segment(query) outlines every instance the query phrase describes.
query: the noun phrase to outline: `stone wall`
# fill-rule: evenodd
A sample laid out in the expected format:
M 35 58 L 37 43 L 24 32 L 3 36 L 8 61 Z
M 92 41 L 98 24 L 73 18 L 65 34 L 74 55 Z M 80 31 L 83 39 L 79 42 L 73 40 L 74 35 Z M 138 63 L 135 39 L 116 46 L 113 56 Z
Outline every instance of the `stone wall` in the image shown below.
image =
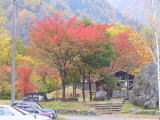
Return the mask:
M 130 113 L 135 114 L 145 114 L 156 115 L 160 115 L 160 111 L 152 110 L 139 110 L 131 108 L 129 110 Z
M 96 115 L 98 113 L 96 112 L 98 111 L 94 110 L 89 111 L 79 110 L 65 109 L 57 109 L 58 113 L 67 113 L 78 114 L 91 115 Z

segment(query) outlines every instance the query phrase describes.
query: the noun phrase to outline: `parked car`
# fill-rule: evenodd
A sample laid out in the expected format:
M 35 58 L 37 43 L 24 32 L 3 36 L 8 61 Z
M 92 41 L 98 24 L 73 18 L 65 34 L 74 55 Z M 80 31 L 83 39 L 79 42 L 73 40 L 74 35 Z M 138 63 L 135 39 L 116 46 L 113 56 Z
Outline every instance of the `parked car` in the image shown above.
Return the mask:
M 52 118 L 52 120 L 54 120 L 56 117 L 56 115 L 51 113 L 45 112 L 43 112 L 34 106 L 32 105 L 16 105 L 16 107 L 23 110 L 28 112 L 32 114 L 37 114 L 46 116 Z
M 42 92 L 37 92 L 35 93 L 28 93 L 24 95 L 23 101 L 47 101 L 48 100 L 47 97 L 46 93 Z
M 25 101 L 20 101 L 22 102 L 14 102 L 10 105 L 13 106 L 17 106 L 28 105 L 33 106 L 39 110 L 40 111 L 42 112 L 40 113 L 47 113 L 52 114 L 52 117 L 53 115 L 55 119 L 57 116 L 57 111 L 54 109 L 45 109 L 40 105 L 36 102 L 32 101 L 27 101 L 29 102 Z
M 0 105 L 0 120 L 51 120 L 51 118 L 45 116 L 39 115 L 32 115 L 24 111 L 14 107 L 12 107 L 8 105 Z

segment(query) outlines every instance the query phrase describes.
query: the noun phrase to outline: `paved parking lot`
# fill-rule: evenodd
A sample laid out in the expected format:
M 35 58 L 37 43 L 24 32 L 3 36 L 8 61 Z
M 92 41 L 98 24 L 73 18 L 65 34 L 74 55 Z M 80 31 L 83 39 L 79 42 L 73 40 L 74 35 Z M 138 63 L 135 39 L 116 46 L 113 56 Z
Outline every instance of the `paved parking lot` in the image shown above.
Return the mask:
M 158 119 L 154 118 L 153 119 L 151 118 L 129 118 L 123 117 L 119 118 L 121 117 L 107 116 L 76 116 L 64 115 L 60 115 L 60 117 L 65 119 L 66 120 L 160 120 L 157 118 Z

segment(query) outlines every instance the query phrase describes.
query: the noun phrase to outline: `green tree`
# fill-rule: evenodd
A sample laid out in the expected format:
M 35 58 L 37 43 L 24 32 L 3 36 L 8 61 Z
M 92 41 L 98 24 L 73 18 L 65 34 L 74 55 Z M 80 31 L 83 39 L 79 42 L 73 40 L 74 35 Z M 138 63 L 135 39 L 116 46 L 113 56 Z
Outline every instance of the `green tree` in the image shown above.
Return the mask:
M 73 87 L 73 96 L 76 96 L 76 90 L 78 86 L 79 84 L 80 86 L 82 76 L 81 75 L 79 71 L 78 67 L 74 66 L 69 70 L 68 74 L 68 78 L 67 82 L 70 86 L 71 83 Z
M 102 48 L 96 51 L 91 54 L 90 54 L 83 56 L 82 57 L 82 61 L 85 65 L 85 70 L 86 68 L 85 73 L 87 75 L 85 75 L 88 81 L 89 85 L 90 101 L 92 100 L 92 78 L 93 78 L 95 74 L 95 70 L 100 69 L 105 67 L 110 66 L 112 60 L 114 55 L 114 51 L 112 47 L 112 43 L 110 42 L 106 42 L 104 43 L 99 47 Z
M 60 85 L 61 87 L 60 81 L 60 77 L 55 69 L 52 67 L 44 65 L 39 65 L 35 67 L 35 74 L 33 74 L 33 78 L 37 80 L 36 81 L 39 83 L 40 89 L 41 91 L 46 92 L 48 93 L 61 88 Z
M 112 74 L 107 72 L 103 72 L 102 75 L 101 75 L 104 80 L 105 84 L 105 88 L 107 91 L 108 98 L 110 99 L 110 95 L 112 91 L 116 88 L 115 85 L 116 87 L 117 80 Z

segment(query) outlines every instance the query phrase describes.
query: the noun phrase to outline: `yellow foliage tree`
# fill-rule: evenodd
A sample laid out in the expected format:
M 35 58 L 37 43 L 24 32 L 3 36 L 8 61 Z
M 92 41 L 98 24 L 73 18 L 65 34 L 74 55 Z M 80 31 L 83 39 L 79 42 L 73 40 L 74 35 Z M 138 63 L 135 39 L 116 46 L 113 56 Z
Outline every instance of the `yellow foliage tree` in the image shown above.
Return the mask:
M 116 62 L 113 63 L 120 63 L 122 68 L 118 68 L 120 69 L 124 69 L 129 72 L 133 74 L 140 72 L 140 71 L 144 65 L 148 63 L 149 61 L 153 60 L 152 54 L 148 46 L 152 46 L 149 44 L 152 42 L 148 42 L 148 39 L 146 35 L 141 32 L 138 32 L 132 29 L 131 26 L 127 25 L 123 25 L 119 23 L 115 23 L 113 27 L 109 28 L 107 31 L 107 35 L 110 35 L 110 37 L 113 37 L 126 32 L 129 32 L 129 35 L 128 40 L 130 44 L 131 44 L 134 49 L 134 51 L 132 51 L 132 56 L 128 55 L 130 56 L 125 55 L 119 56 L 118 55 L 116 56 L 115 57 Z M 118 44 L 116 43 L 115 43 L 113 44 Z M 135 61 L 137 62 L 134 62 Z M 135 63 L 137 64 L 134 64 Z
M 108 32 L 111 37 L 114 36 L 115 36 L 126 31 L 130 30 L 132 28 L 128 25 L 123 25 L 119 23 L 115 23 L 112 25 L 114 26 L 108 29 L 107 30 L 107 34 Z
M 12 50 L 12 39 L 10 35 L 10 31 L 7 28 L 7 19 L 3 13 L 3 11 L 0 7 L 0 88 L 1 96 L 4 96 L 4 94 L 7 94 L 9 97 L 10 95 L 8 95 L 10 93 L 10 78 L 11 70 Z M 20 40 L 17 40 L 16 43 L 17 43 L 16 60 L 16 64 L 17 66 L 20 65 L 28 64 L 31 65 L 35 64 L 35 60 L 33 58 L 29 56 L 25 56 L 26 47 L 24 46 Z
M 10 66 L 11 56 L 11 44 L 10 46 L 11 40 L 11 36 L 10 38 L 9 32 L 6 27 L 7 21 L 7 20 L 3 13 L 3 11 L 0 7 L 0 89 L 1 97 L 3 97 L 7 94 L 9 94 L 10 90 L 8 93 L 9 87 L 10 89 L 9 84 L 10 86 L 9 81 L 9 74 L 10 70 L 8 68 L 9 64 Z
M 140 65 L 139 63 L 139 67 L 136 68 L 138 69 L 135 69 L 134 73 L 136 73 L 140 72 L 140 71 L 144 65 L 153 60 L 153 59 L 150 49 L 147 48 L 150 48 L 146 46 L 150 46 L 150 43 L 148 42 L 148 38 L 144 35 L 141 33 L 137 32 L 133 32 L 130 34 L 130 38 L 129 39 L 133 45 L 136 49 L 135 48 L 136 52 L 135 50 L 136 54 L 140 57 L 138 58 Z

